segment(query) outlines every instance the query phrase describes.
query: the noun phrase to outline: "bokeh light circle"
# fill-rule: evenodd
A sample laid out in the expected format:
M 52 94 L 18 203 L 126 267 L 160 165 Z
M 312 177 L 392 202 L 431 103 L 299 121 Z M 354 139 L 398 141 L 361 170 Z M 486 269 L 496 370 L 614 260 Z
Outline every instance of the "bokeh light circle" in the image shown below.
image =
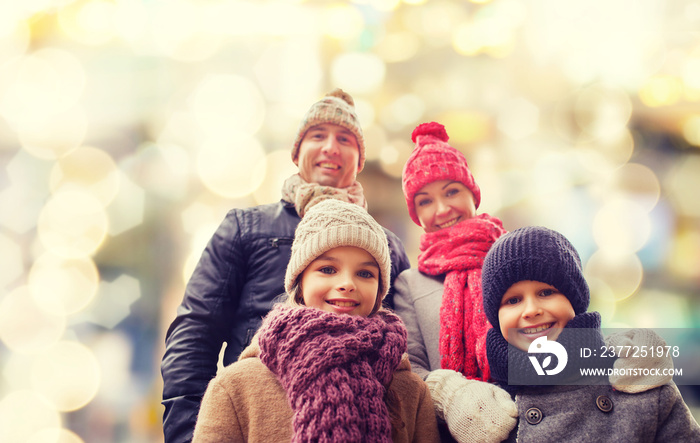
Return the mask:
M 54 429 L 61 426 L 61 415 L 40 395 L 30 390 L 18 390 L 10 393 L 0 400 L 0 442 L 27 442 L 33 435 L 45 429 Z
M 279 201 L 281 197 L 281 191 L 284 183 L 289 177 L 298 172 L 298 167 L 292 162 L 290 152 L 287 148 L 269 153 L 266 157 L 266 165 L 267 163 L 266 175 L 262 185 L 253 192 L 253 196 L 258 204 L 262 204 L 273 203 Z
M 594 218 L 593 227 L 593 236 L 598 247 L 611 253 L 624 254 L 635 252 L 642 248 L 649 239 L 651 232 L 651 222 L 648 212 L 645 207 L 630 199 L 621 197 L 613 197 L 603 205 Z
M 230 198 L 238 198 L 254 192 L 263 182 L 266 172 L 266 162 L 265 153 L 257 139 L 241 135 L 236 139 L 229 142 L 210 142 L 202 145 L 197 157 L 197 172 L 203 184 L 210 190 L 218 195 Z
M 61 428 L 47 428 L 33 434 L 26 441 L 26 443 L 84 443 L 83 439 L 73 432 L 67 429 Z
M 0 302 L 0 338 L 8 348 L 15 352 L 29 354 L 41 351 L 59 340 L 66 328 L 66 321 L 64 316 L 50 314 L 36 304 L 27 286 L 21 286 L 8 294 Z
M 335 85 L 353 94 L 371 93 L 377 91 L 382 85 L 384 81 L 386 73 L 386 67 L 384 61 L 374 54 L 366 53 L 345 53 L 335 58 L 332 64 L 331 71 L 331 76 Z
M 120 179 L 118 168 L 110 155 L 102 150 L 90 147 L 82 147 L 75 150 L 58 160 L 51 172 L 49 180 L 49 185 L 53 194 L 59 191 L 76 190 L 86 192 L 98 199 L 102 206 L 106 207 L 111 203 L 119 191 Z
M 73 108 L 67 111 L 43 119 L 31 120 L 17 127 L 18 136 L 23 148 L 28 152 L 38 158 L 51 160 L 61 157 L 77 148 L 84 141 L 87 131 L 87 119 L 84 111 L 78 108 Z
M 209 138 L 227 140 L 241 132 L 251 135 L 256 133 L 260 128 L 263 122 L 265 113 L 265 102 L 260 92 L 255 84 L 247 78 L 235 75 L 229 75 L 217 74 L 208 76 L 199 84 L 192 97 L 192 109 L 197 123 Z
M 32 384 L 35 390 L 43 396 L 60 411 L 72 411 L 82 408 L 94 398 L 97 393 L 101 378 L 100 369 L 96 357 L 90 349 L 79 343 L 67 341 L 60 341 L 38 355 L 32 370 Z
M 28 287 L 38 307 L 52 313 L 63 315 L 73 314 L 85 308 L 94 298 L 97 293 L 99 282 L 99 274 L 95 264 L 90 258 L 80 258 L 68 259 L 48 253 L 39 257 L 32 266 L 28 275 Z
M 587 279 L 596 280 L 604 282 L 608 289 L 605 293 L 605 297 L 608 301 L 611 300 L 619 301 L 629 297 L 636 292 L 641 283 L 643 275 L 643 267 L 638 257 L 634 253 L 624 255 L 610 254 L 600 250 L 592 255 L 587 262 L 585 268 L 585 275 Z
M 87 192 L 79 191 L 64 191 L 56 194 L 52 197 L 42 210 L 39 216 L 37 228 L 39 238 L 44 246 L 53 253 L 67 258 L 77 258 L 89 256 L 95 252 L 105 239 L 108 227 L 108 219 L 102 203 Z

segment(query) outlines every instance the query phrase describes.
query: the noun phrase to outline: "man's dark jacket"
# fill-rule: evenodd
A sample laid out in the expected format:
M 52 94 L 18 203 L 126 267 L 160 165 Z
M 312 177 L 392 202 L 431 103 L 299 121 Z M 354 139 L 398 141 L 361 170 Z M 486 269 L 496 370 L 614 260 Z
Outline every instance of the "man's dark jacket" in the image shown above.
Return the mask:
M 191 441 L 201 399 L 210 380 L 215 376 L 222 344 L 226 343 L 223 359 L 224 366 L 235 362 L 242 351 L 250 342 L 268 311 L 284 292 L 284 278 L 296 227 L 300 219 L 293 205 L 281 202 L 244 209 L 234 209 L 229 212 L 209 242 L 187 286 L 183 301 L 177 311 L 177 316 L 167 331 L 165 352 L 162 362 L 164 419 L 163 426 L 166 443 Z M 391 282 L 410 265 L 402 244 L 396 235 L 385 229 L 391 252 Z M 385 305 L 393 308 L 393 290 L 385 298 Z

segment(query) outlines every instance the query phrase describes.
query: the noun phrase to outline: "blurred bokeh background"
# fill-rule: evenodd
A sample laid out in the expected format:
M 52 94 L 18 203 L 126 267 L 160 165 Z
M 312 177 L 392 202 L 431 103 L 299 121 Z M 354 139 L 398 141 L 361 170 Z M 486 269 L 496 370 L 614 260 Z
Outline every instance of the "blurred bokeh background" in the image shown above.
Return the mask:
M 538 223 L 564 232 L 581 252 L 592 291 L 592 308 L 600 311 L 607 327 L 699 328 L 700 313 L 700 0 L 381 0 L 333 1 L 271 0 L 0 0 L 0 442 L 162 442 L 159 369 L 164 336 L 202 249 L 228 209 L 277 201 L 283 180 L 296 171 L 289 154 L 299 120 L 311 104 L 336 86 L 352 93 L 366 135 L 368 164 L 358 178 L 365 188 L 371 214 L 401 237 L 414 266 L 421 232 L 408 218 L 400 183 L 401 168 L 413 147 L 409 134 L 418 123 L 435 120 L 445 124 L 452 145 L 463 151 L 482 190 L 481 211 L 501 217 L 507 229 Z M 699 418 L 700 395 L 696 387 L 685 386 L 682 395 Z

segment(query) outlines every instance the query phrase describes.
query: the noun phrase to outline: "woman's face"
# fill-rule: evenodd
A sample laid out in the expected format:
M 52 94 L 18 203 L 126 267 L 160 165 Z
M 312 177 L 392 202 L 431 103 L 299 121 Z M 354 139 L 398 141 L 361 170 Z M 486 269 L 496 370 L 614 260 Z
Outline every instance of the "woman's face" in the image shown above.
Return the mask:
M 476 208 L 473 194 L 462 182 L 448 180 L 439 180 L 426 185 L 417 192 L 414 197 L 414 202 L 417 216 L 425 232 L 434 232 L 454 225 L 462 221 L 472 218 L 476 215 Z
M 300 284 L 304 305 L 325 311 L 343 314 L 358 315 L 366 317 L 372 313 L 376 305 L 379 289 L 379 281 L 380 271 L 377 263 L 373 256 L 363 249 L 351 246 L 344 246 L 328 250 L 309 264 L 300 277 Z

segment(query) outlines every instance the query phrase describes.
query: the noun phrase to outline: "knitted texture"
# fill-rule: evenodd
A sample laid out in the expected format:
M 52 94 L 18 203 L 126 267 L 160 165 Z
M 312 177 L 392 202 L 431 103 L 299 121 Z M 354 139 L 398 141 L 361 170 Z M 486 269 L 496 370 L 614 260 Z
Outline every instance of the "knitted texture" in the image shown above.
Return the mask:
M 415 194 L 428 184 L 440 180 L 453 180 L 463 184 L 473 193 L 476 209 L 479 205 L 481 196 L 480 190 L 470 170 L 465 156 L 458 150 L 447 144 L 449 138 L 443 125 L 435 122 L 419 124 L 412 133 L 412 141 L 416 144 L 414 150 L 405 164 L 402 175 L 402 183 L 403 191 L 410 216 L 417 225 L 421 225 L 416 212 L 414 200 Z
M 520 281 L 539 281 L 553 286 L 568 298 L 576 314 L 581 314 L 587 310 L 590 299 L 589 288 L 583 274 L 580 257 L 571 243 L 560 233 L 544 227 L 532 226 L 515 230 L 501 237 L 493 246 L 484 261 L 482 276 L 484 310 L 489 321 L 495 328 L 499 328 L 498 312 L 503 295 L 514 284 Z
M 364 196 L 362 185 L 357 181 L 347 188 L 339 188 L 306 182 L 299 174 L 295 174 L 285 180 L 282 190 L 282 199 L 294 205 L 300 217 L 304 217 L 306 210 L 321 201 L 328 199 L 335 199 L 344 201 L 355 204 L 367 210 L 367 203 Z
M 650 353 L 643 357 L 639 354 L 622 352 L 620 357 L 615 360 L 614 367 L 615 371 L 609 376 L 609 382 L 617 390 L 629 393 L 639 393 L 670 383 L 672 379 L 673 360 L 671 356 L 663 353 Z M 657 346 L 665 347 L 667 343 L 664 339 L 651 329 L 632 329 L 627 331 L 613 334 L 606 338 L 605 345 L 616 349 L 619 345 L 623 349 L 657 349 Z M 654 371 L 643 371 L 652 368 L 659 368 L 659 374 Z M 634 372 L 630 369 L 642 369 Z
M 298 277 L 310 263 L 325 252 L 336 247 L 351 246 L 360 248 L 368 252 L 377 262 L 380 271 L 379 292 L 375 309 L 376 310 L 389 289 L 391 260 L 387 237 L 382 228 L 366 210 L 354 204 L 331 198 L 323 200 L 306 210 L 305 215 L 297 226 L 285 277 L 285 289 L 290 295 Z
M 407 346 L 407 333 L 398 316 L 386 311 L 379 311 L 376 316 L 366 317 L 335 314 L 312 308 L 296 308 L 279 305 L 265 319 L 259 333 L 260 359 L 276 376 L 287 393 L 288 399 L 293 411 L 293 442 L 355 442 L 366 441 L 391 442 L 391 426 L 388 409 L 384 401 L 386 390 Z
M 479 378 L 485 381 L 489 379 L 489 370 L 485 346 L 486 334 L 490 326 L 483 312 L 483 304 L 481 290 L 481 270 L 484 259 L 490 247 L 505 231 L 500 220 L 487 214 L 483 214 L 450 227 L 422 235 L 420 245 L 421 252 L 418 258 L 418 270 L 427 275 L 445 275 L 443 296 L 440 311 L 440 352 L 442 369 L 451 369 L 461 373 L 468 378 Z
M 347 93 L 340 89 L 336 88 L 319 101 L 312 105 L 300 123 L 294 143 L 291 155 L 293 161 L 297 160 L 301 143 L 305 134 L 311 127 L 326 123 L 336 124 L 348 130 L 354 134 L 356 138 L 359 150 L 359 163 L 358 172 L 362 171 L 365 161 L 365 145 L 363 133 L 357 116 L 355 111 L 353 98 Z
M 436 415 L 446 421 L 452 436 L 460 443 L 473 442 L 500 442 L 506 439 L 511 431 L 517 424 L 518 411 L 515 403 L 507 392 L 494 384 L 467 379 L 461 374 L 452 370 L 440 369 L 431 372 L 425 381 L 428 386 L 435 405 Z

